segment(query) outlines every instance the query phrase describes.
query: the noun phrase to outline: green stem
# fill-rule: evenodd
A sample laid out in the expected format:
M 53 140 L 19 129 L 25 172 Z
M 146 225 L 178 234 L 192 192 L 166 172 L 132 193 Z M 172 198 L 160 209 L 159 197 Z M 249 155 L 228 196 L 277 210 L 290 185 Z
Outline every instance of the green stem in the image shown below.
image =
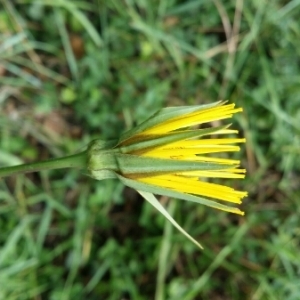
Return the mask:
M 87 156 L 87 152 L 85 151 L 80 153 L 64 157 L 52 159 L 47 160 L 38 162 L 31 163 L 8 167 L 0 168 L 0 178 L 16 174 L 21 174 L 29 172 L 34 172 L 38 171 L 54 169 L 69 168 L 82 168 L 86 167 Z

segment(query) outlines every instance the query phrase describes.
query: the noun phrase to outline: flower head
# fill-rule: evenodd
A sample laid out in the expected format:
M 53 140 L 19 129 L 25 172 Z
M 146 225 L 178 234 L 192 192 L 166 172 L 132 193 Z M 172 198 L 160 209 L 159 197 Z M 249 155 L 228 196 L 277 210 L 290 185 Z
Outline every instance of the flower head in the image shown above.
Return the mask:
M 212 104 L 199 106 L 172 107 L 163 109 L 138 126 L 126 132 L 117 140 L 108 142 L 97 140 L 90 144 L 88 152 L 88 169 L 92 177 L 99 179 L 117 177 L 125 184 L 137 190 L 163 195 L 199 203 L 222 210 L 239 214 L 244 214 L 240 209 L 227 205 L 226 203 L 240 204 L 242 199 L 247 196 L 247 192 L 239 191 L 227 186 L 208 182 L 206 178 L 244 178 L 246 169 L 240 169 L 238 160 L 220 157 L 221 153 L 239 151 L 237 144 L 246 142 L 244 138 L 222 138 L 227 134 L 237 134 L 236 130 L 229 129 L 230 125 L 224 126 L 210 126 L 212 122 L 230 118 L 236 113 L 241 112 L 242 108 L 235 108 L 235 104 L 227 104 L 223 100 Z

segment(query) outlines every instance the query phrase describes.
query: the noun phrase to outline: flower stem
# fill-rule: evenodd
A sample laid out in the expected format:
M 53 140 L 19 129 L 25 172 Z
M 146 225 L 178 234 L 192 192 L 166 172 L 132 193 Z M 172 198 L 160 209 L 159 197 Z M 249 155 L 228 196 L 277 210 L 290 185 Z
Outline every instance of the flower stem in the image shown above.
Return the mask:
M 21 174 L 29 172 L 35 172 L 45 170 L 55 169 L 68 168 L 86 168 L 87 153 L 88 152 L 84 151 L 83 152 L 72 155 L 59 158 L 51 159 L 43 161 L 31 163 L 8 167 L 0 168 L 0 178 L 16 174 Z

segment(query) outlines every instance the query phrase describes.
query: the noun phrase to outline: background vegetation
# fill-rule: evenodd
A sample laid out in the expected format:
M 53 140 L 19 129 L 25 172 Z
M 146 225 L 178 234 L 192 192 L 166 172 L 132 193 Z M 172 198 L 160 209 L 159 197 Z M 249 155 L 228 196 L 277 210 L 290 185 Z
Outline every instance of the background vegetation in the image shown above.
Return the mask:
M 81 149 L 93 138 L 109 139 L 117 136 L 126 128 L 130 128 L 160 108 L 167 106 L 209 103 L 221 99 L 229 99 L 244 108 L 244 113 L 236 117 L 234 126 L 247 138 L 247 143 L 239 157 L 248 171 L 247 180 L 223 182 L 250 192 L 242 206 L 246 217 L 239 217 L 178 200 L 160 199 L 177 221 L 205 246 L 205 251 L 200 251 L 166 221 L 134 191 L 126 188 L 116 181 L 97 182 L 76 171 L 52 171 L 9 178 L 0 181 L 0 299 L 169 299 L 173 300 L 212 299 L 300 299 L 300 258 L 299 254 L 300 226 L 300 180 L 300 1 L 186 0 L 105 0 L 81 1 L 53 0 L 1 0 L 0 19 L 0 165 L 10 165 L 73 153 Z

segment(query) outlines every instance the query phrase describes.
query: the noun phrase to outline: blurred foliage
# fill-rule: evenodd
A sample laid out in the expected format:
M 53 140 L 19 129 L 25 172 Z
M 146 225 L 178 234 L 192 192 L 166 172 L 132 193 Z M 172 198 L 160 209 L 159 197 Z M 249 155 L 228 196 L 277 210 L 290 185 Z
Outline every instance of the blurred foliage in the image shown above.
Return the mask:
M 0 299 L 254 299 L 299 299 L 299 236 L 300 113 L 300 1 L 258 1 L 140 0 L 112 1 L 22 0 L 0 0 L 0 165 L 9 165 L 72 153 L 81 149 L 93 138 L 115 138 L 125 129 L 135 125 L 163 106 L 209 103 L 221 99 L 229 99 L 245 110 L 234 122 L 248 141 L 241 159 L 249 171 L 246 181 L 227 183 L 250 192 L 243 206 L 247 216 L 241 218 L 188 203 L 163 198 L 162 202 L 184 228 L 204 245 L 205 250 L 200 252 L 136 194 L 115 181 L 96 182 L 75 171 L 54 171 L 9 178 L 0 182 Z

